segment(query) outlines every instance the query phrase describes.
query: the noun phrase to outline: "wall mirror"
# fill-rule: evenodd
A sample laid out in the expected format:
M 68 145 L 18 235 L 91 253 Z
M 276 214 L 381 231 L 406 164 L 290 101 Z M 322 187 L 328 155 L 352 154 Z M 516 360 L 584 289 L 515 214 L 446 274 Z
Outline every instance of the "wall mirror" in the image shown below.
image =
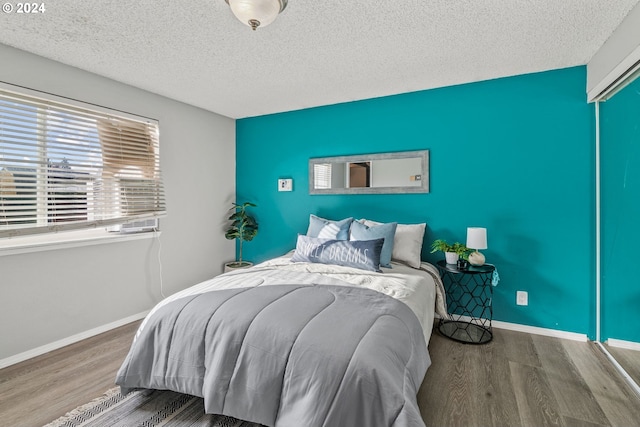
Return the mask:
M 429 150 L 413 151 L 316 158 L 309 159 L 309 194 L 378 194 L 401 193 L 429 193 Z

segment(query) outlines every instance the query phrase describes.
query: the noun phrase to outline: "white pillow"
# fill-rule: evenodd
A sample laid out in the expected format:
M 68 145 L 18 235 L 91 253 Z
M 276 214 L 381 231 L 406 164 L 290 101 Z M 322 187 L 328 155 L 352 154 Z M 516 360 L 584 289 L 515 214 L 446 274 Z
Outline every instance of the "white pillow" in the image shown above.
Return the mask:
M 420 224 L 398 224 L 396 230 L 392 255 L 392 260 L 403 262 L 414 268 L 420 268 L 421 258 L 421 253 L 426 224 L 425 222 Z M 378 222 L 362 219 L 358 221 L 369 227 L 382 224 Z

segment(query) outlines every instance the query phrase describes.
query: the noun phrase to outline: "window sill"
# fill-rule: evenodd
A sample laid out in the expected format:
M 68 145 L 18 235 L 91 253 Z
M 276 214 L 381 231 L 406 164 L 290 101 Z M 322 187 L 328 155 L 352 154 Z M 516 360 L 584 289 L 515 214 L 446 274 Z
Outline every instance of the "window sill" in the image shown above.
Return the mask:
M 37 252 L 88 246 L 144 239 L 148 239 L 160 236 L 160 231 L 145 232 L 122 234 L 110 232 L 102 229 L 100 230 L 93 230 L 66 232 L 44 235 L 9 238 L 0 240 L 0 257 L 5 256 Z

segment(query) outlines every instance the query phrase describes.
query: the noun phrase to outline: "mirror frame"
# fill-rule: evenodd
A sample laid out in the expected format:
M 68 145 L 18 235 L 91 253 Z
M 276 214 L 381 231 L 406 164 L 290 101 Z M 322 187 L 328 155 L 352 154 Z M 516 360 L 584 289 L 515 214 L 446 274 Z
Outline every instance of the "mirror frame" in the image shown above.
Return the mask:
M 356 155 L 314 158 L 309 159 L 309 194 L 313 195 L 326 194 L 384 194 L 429 193 L 429 150 L 412 151 Z M 314 165 L 326 163 L 348 163 L 395 159 L 415 158 L 417 157 L 421 158 L 421 163 L 422 177 L 420 186 L 378 187 L 338 188 L 334 189 L 314 189 Z

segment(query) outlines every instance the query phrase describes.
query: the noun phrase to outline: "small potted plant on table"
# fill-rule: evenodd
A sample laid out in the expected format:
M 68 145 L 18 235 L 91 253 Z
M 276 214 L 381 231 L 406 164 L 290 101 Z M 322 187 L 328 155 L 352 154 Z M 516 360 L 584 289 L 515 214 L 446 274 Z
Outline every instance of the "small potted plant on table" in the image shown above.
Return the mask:
M 230 240 L 239 239 L 239 252 L 237 261 L 225 263 L 224 273 L 236 269 L 249 267 L 254 264 L 247 261 L 243 261 L 242 257 L 243 253 L 243 242 L 252 240 L 258 234 L 258 224 L 254 217 L 247 212 L 247 207 L 256 207 L 256 205 L 250 202 L 246 202 L 242 204 L 233 203 L 233 207 L 229 210 L 233 212 L 228 219 L 232 222 L 225 234 L 225 238 Z
M 436 253 L 434 252 L 440 251 L 445 253 L 445 260 L 447 264 L 458 264 L 459 260 L 464 261 L 460 263 L 459 268 L 467 268 L 467 262 L 466 260 L 470 251 L 464 244 L 457 242 L 451 244 L 441 239 L 436 239 L 432 244 L 431 249 L 432 247 L 431 253 Z
M 459 270 L 465 270 L 469 267 L 469 263 L 468 258 L 471 251 L 473 250 L 469 248 L 464 244 L 456 242 L 453 246 L 454 246 L 453 250 L 458 256 L 456 264 Z

